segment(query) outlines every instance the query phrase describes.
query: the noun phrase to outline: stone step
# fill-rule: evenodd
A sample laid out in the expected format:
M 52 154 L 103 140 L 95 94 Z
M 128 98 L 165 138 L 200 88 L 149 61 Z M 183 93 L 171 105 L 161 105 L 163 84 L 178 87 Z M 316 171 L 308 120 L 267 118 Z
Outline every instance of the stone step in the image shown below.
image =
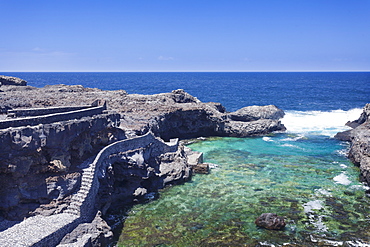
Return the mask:
M 84 202 L 86 198 L 87 197 L 81 197 L 79 198 L 75 198 L 72 202 L 74 201 L 79 202 Z
M 81 187 L 84 186 L 88 186 L 86 185 L 90 186 L 92 182 L 93 181 L 83 181 L 82 180 Z
M 81 180 L 81 182 L 88 181 L 93 181 L 94 179 L 93 175 L 92 177 L 86 176 L 84 176 Z
M 76 201 L 72 201 L 74 202 L 71 202 L 68 208 L 79 208 L 82 204 L 83 203 Z
M 88 192 L 80 192 L 78 197 L 76 197 L 76 199 L 79 198 L 84 198 L 85 200 L 86 196 L 87 198 Z
M 83 170 L 83 174 L 94 174 L 95 170 L 96 169 L 85 169 L 87 170 Z
M 63 213 L 70 214 L 74 215 L 79 216 L 80 214 L 78 210 L 70 209 L 65 210 Z
M 83 173 L 83 175 L 94 175 L 95 171 L 96 170 L 86 170 L 88 171 L 84 170 Z
M 89 192 L 91 187 L 81 187 L 79 191 L 80 194 L 80 192 L 84 193 L 85 192 Z
M 86 194 L 79 193 L 75 195 L 72 199 L 72 200 L 79 199 L 85 199 L 86 198 Z
M 80 206 L 75 205 L 71 205 L 65 210 L 68 211 L 66 210 L 78 212 L 80 211 Z

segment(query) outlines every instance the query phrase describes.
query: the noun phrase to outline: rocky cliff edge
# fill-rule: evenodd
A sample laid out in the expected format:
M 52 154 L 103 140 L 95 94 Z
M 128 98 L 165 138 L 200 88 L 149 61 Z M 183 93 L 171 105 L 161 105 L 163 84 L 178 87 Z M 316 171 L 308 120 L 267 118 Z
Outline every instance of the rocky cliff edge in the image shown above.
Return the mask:
M 24 80 L 19 78 L 15 77 L 0 75 L 0 86 L 2 85 L 6 85 L 21 86 L 25 86 L 27 85 L 27 81 Z
M 366 104 L 361 115 L 359 119 L 355 121 L 346 124 L 354 129 L 343 132 L 338 133 L 335 137 L 338 139 L 345 141 L 349 141 L 351 143 L 348 155 L 349 159 L 356 165 L 360 166 L 360 179 L 370 185 L 370 104 Z
M 273 105 L 265 106 L 251 106 L 243 108 L 235 112 L 229 113 L 220 103 L 204 103 L 181 89 L 166 93 L 151 95 L 127 94 L 124 90 L 106 91 L 95 88 L 85 88 L 79 85 L 70 86 L 64 85 L 55 85 L 38 88 L 28 86 L 24 87 L 6 86 L 1 87 L 0 98 L 0 114 L 10 109 L 22 108 L 76 105 L 86 105 L 97 99 L 106 101 L 109 109 L 121 113 L 121 127 L 128 136 L 142 135 L 151 130 L 155 135 L 167 140 L 174 138 L 190 138 L 202 136 L 230 136 L 241 137 L 265 134 L 274 131 L 282 131 L 286 129 L 279 120 L 284 116 L 284 112 Z

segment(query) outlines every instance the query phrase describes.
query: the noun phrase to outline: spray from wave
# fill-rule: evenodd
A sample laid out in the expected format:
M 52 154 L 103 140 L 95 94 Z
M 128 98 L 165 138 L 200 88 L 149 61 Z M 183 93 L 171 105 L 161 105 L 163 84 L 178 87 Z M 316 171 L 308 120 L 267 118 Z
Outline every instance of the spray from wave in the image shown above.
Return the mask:
M 346 111 L 342 110 L 324 111 L 285 111 L 286 114 L 282 120 L 282 124 L 283 123 L 287 129 L 287 133 L 292 133 L 308 135 L 322 135 L 332 137 L 337 133 L 343 131 L 350 129 L 349 127 L 345 125 L 348 121 L 353 121 L 359 118 L 362 112 L 362 108 L 356 108 Z

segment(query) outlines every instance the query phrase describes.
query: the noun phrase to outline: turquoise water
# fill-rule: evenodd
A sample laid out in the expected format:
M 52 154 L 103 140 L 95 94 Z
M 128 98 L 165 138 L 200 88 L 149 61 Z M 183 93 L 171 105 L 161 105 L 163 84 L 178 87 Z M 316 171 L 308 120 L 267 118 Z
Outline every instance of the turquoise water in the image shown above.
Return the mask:
M 366 188 L 358 180 L 359 170 L 345 158 L 346 144 L 326 136 L 316 136 L 292 134 L 275 134 L 269 136 L 249 138 L 209 138 L 203 141 L 197 140 L 188 146 L 195 150 L 204 152 L 204 161 L 219 165 L 207 175 L 195 175 L 190 183 L 165 189 L 158 200 L 134 207 L 126 220 L 118 246 L 277 246 L 289 243 L 293 246 L 341 246 L 346 242 L 369 243 L 370 239 L 369 215 L 369 199 L 365 194 Z M 261 213 L 272 212 L 284 217 L 287 225 L 283 231 L 265 230 L 255 226 L 254 221 Z

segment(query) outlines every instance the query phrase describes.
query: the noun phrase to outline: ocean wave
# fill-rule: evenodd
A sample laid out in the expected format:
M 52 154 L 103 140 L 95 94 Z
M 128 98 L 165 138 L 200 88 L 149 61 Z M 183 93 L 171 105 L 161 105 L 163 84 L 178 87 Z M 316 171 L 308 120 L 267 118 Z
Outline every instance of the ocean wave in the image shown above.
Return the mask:
M 342 110 L 322 111 L 285 111 L 286 114 L 282 120 L 282 124 L 283 123 L 287 129 L 287 133 L 294 133 L 303 135 L 307 134 L 312 135 L 322 135 L 332 137 L 337 133 L 343 131 L 350 129 L 349 127 L 345 125 L 348 121 L 353 121 L 359 118 L 362 112 L 362 108 L 356 108 L 346 111 Z
M 304 149 L 300 147 L 295 145 L 289 144 L 285 143 L 287 144 L 282 144 L 279 146 L 286 147 L 296 148 L 299 149 L 304 150 Z
M 273 142 L 273 141 L 271 137 L 267 137 L 266 136 L 262 137 L 262 140 L 268 142 Z

